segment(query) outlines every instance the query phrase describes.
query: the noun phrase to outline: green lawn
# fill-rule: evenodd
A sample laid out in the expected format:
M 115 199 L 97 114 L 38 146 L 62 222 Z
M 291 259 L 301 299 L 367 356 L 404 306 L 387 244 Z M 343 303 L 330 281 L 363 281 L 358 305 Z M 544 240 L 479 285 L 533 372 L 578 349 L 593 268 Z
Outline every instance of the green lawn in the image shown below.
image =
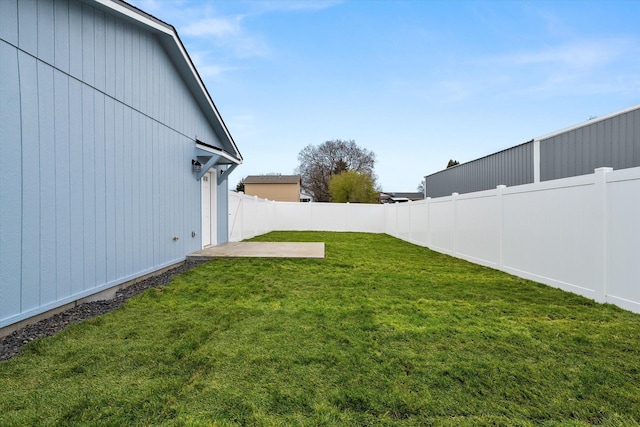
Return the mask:
M 384 235 L 349 233 L 279 232 L 257 237 L 261 241 L 325 241 L 327 259 L 217 259 L 181 275 L 165 288 L 151 289 L 113 313 L 72 326 L 57 336 L 30 344 L 19 357 L 0 363 L 0 425 L 338 425 L 637 425 L 640 421 L 640 316 L 629 312 L 427 250 Z

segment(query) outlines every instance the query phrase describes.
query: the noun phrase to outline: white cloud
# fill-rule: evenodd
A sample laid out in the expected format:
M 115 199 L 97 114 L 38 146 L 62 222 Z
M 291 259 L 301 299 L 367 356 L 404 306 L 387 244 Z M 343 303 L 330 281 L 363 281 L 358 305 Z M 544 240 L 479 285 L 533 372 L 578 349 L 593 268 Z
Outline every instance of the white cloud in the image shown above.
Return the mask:
M 522 52 L 498 58 L 498 62 L 508 64 L 520 66 L 539 65 L 559 65 L 574 68 L 595 67 L 609 64 L 616 59 L 624 55 L 629 53 L 630 47 L 634 45 L 629 40 L 621 39 L 611 39 L 609 40 L 587 40 L 548 47 L 540 50 Z
M 306 10 L 311 11 L 315 11 L 329 8 L 337 5 L 343 3 L 343 0 L 264 0 L 253 3 L 257 10 L 263 12 L 275 12 L 280 11 L 284 12 L 293 11 L 302 11 Z
M 238 35 L 241 31 L 240 24 L 244 16 L 239 15 L 232 17 L 209 17 L 195 22 L 184 27 L 181 32 L 187 35 L 197 37 L 205 37 L 212 36 L 218 38 L 226 38 Z

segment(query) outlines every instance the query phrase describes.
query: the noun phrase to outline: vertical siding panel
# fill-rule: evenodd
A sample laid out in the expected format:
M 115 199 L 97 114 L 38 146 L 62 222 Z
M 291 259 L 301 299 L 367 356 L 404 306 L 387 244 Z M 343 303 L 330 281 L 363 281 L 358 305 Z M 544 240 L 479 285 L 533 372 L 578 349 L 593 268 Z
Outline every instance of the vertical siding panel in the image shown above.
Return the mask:
M 633 164 L 631 166 L 640 165 L 640 110 L 636 110 L 633 114 L 630 114 L 627 123 L 627 138 L 626 142 L 627 150 L 627 156 Z
M 595 166 L 597 168 L 603 167 L 607 165 L 608 150 L 604 143 L 606 137 L 605 122 L 599 122 L 596 126 L 597 131 L 597 135 L 595 141 L 593 142 L 597 144 L 597 162 Z
M 625 121 L 626 119 L 626 115 L 622 115 L 613 118 L 612 138 L 614 146 L 613 149 L 613 162 L 614 168 L 619 169 L 627 167 L 625 157 L 625 146 L 624 144 L 626 136 L 625 137 L 626 125 Z
M 145 113 L 151 117 L 155 118 L 153 96 L 155 74 L 154 67 L 154 38 L 151 34 L 147 34 L 146 39 L 147 39 L 146 52 L 146 83 L 145 87 L 146 91 L 145 100 L 146 104 Z
M 123 29 L 124 43 L 124 68 L 119 72 L 123 73 L 124 85 L 124 103 L 130 106 L 132 102 L 132 74 L 133 76 L 132 67 L 133 60 L 132 45 L 132 26 L 126 23 Z
M 160 188 L 159 175 L 158 171 L 162 169 L 159 163 L 160 159 L 160 144 L 159 125 L 157 121 L 153 121 L 152 154 L 153 161 L 151 162 L 153 169 L 152 179 L 153 203 L 153 215 L 152 215 L 154 227 L 153 234 L 154 260 L 154 265 L 160 264 L 161 257 L 160 254 L 160 220 L 163 215 L 157 214 L 162 212 L 160 204 Z
M 132 163 L 131 154 L 131 131 L 132 127 L 131 122 L 131 109 L 124 105 L 124 128 L 123 151 L 123 203 L 124 236 L 125 270 L 125 275 L 129 275 L 133 273 L 132 250 L 133 241 L 132 237 L 131 206 L 131 187 L 132 183 L 131 168 Z
M 15 46 L 18 46 L 18 7 L 17 0 L 4 0 L 0 2 L 0 37 Z
M 70 137 L 69 141 L 70 151 L 70 186 L 69 190 L 71 219 L 70 223 L 71 229 L 71 290 L 74 295 L 84 289 L 84 244 L 83 199 L 83 162 L 82 91 L 82 84 L 71 77 L 69 81 L 69 121 Z
M 600 143 L 604 145 L 604 150 L 605 154 L 604 161 L 604 166 L 609 167 L 613 167 L 613 150 L 614 142 L 612 139 L 612 128 L 613 126 L 612 119 L 608 119 L 603 121 L 604 125 L 604 136 Z
M 146 224 L 147 236 L 146 234 L 147 261 L 148 265 L 154 265 L 154 232 L 155 228 L 154 201 L 154 176 L 153 172 L 155 167 L 153 152 L 154 152 L 153 139 L 154 134 L 153 132 L 154 122 L 148 118 L 146 120 L 146 134 L 147 138 L 145 141 L 145 156 L 148 161 L 146 163 L 146 173 L 145 177 L 146 185 L 146 190 L 144 195 L 145 199 L 146 217 Z
M 628 129 L 627 124 L 631 117 L 631 114 L 627 113 L 620 117 L 619 130 L 619 164 L 618 168 L 624 168 L 633 167 L 633 162 L 632 164 L 633 157 L 629 156 L 628 147 L 628 137 L 627 133 Z
M 588 169 L 585 173 L 593 172 L 594 169 L 598 167 L 599 158 L 598 155 L 598 138 L 597 125 L 595 124 L 590 126 L 589 127 L 589 151 L 590 163 Z
M 140 79 L 142 75 L 140 68 L 140 31 L 136 27 L 135 30 L 132 34 L 132 57 L 133 61 L 132 68 L 133 71 L 132 76 L 132 100 L 131 100 L 133 108 L 139 110 L 140 108 Z
M 55 228 L 56 234 L 56 273 L 57 293 L 58 299 L 71 295 L 71 248 L 70 243 L 72 234 L 71 229 L 69 160 L 70 156 L 69 147 L 70 134 L 69 129 L 69 89 L 68 76 L 57 71 L 54 76 L 54 97 L 55 107 L 54 111 L 55 127 L 55 154 L 56 186 L 55 193 L 56 201 L 55 210 L 56 224 Z
M 75 0 L 69 0 L 69 71 L 72 76 L 79 79 L 82 78 L 83 65 L 82 18 L 82 6 Z
M 109 96 L 116 97 L 116 92 L 115 88 L 116 86 L 116 34 L 115 36 L 116 25 L 114 19 L 110 15 L 106 15 L 105 19 L 105 91 Z
M 576 145 L 579 152 L 577 156 L 576 174 L 580 175 L 582 174 L 582 170 L 586 169 L 586 164 L 588 164 L 588 152 L 589 154 L 588 146 L 585 142 L 585 136 L 586 132 L 585 128 L 581 128 L 576 130 Z
M 216 200 L 217 208 L 216 217 L 220 219 L 227 217 L 228 209 L 228 180 L 224 180 L 221 184 L 217 184 L 217 177 L 214 181 L 213 185 L 216 185 L 218 192 L 216 196 Z M 226 241 L 228 234 L 228 220 L 217 220 L 217 242 Z M 219 172 L 216 168 L 216 177 Z
M 116 101 L 115 104 L 115 119 L 116 123 L 115 130 L 115 171 L 116 183 L 115 188 L 116 210 L 116 255 L 117 277 L 125 277 L 125 234 L 124 217 L 125 213 L 124 194 L 124 137 L 125 133 L 124 126 L 124 107 L 121 103 Z
M 38 127 L 38 96 L 37 61 L 32 57 L 21 52 L 18 54 L 19 64 L 21 99 L 22 149 L 22 191 L 22 219 L 22 295 L 21 310 L 25 311 L 38 307 L 40 298 L 40 184 L 40 153 Z
M 94 102 L 93 97 L 94 93 L 93 89 L 83 84 L 82 91 L 82 122 L 83 154 L 82 166 L 83 174 L 83 213 L 84 235 L 84 290 L 95 286 L 96 252 L 95 254 L 96 228 L 95 191 L 95 123 Z
M 140 235 L 140 228 L 141 224 L 140 219 L 140 166 L 143 161 L 140 155 L 139 139 L 140 137 L 140 122 L 141 116 L 137 111 L 133 111 L 132 129 L 131 154 L 132 159 L 130 189 L 131 187 L 131 207 L 132 239 L 132 249 L 133 271 L 140 271 L 142 267 L 140 254 L 141 250 Z
M 0 96 L 2 100 L 0 104 L 0 139 L 2 143 L 2 154 L 0 158 L 0 219 L 0 277 L 0 313 L 0 320 L 19 313 L 21 308 L 20 301 L 21 297 L 22 211 L 22 167 L 23 163 L 21 142 L 22 136 L 20 115 L 21 111 L 19 70 L 17 49 L 5 43 L 0 42 L 0 56 L 3 60 L 0 64 Z M 11 3 L 1 5 L 0 13 L 9 13 L 9 7 Z M 5 22 L 3 18 L 0 22 L 3 26 Z
M 69 73 L 69 5 L 67 0 L 60 0 L 55 2 L 54 3 L 54 19 L 55 23 L 54 46 L 54 61 L 56 67 L 66 73 Z
M 579 158 L 579 153 L 576 142 L 576 130 L 567 133 L 567 168 L 564 172 L 563 177 L 573 176 L 577 176 L 577 165 Z
M 139 234 L 140 256 L 140 262 L 143 267 L 147 267 L 153 265 L 148 259 L 149 246 L 147 244 L 147 224 L 149 221 L 149 217 L 147 214 L 147 184 L 148 180 L 147 173 L 147 169 L 149 161 L 148 152 L 146 148 L 147 132 L 147 119 L 143 114 L 139 114 L 140 126 L 140 132 L 138 144 L 140 162 L 138 167 L 139 173 L 139 220 L 138 224 Z
M 158 212 L 162 212 L 164 214 L 158 216 L 159 222 L 159 235 L 157 236 L 159 245 L 160 254 L 159 263 L 165 262 L 167 258 L 166 254 L 167 246 L 167 242 L 166 238 L 167 234 L 167 206 L 165 201 L 166 193 L 164 190 L 166 187 L 167 167 L 165 159 L 166 154 L 165 145 L 165 128 L 160 123 L 159 128 L 158 144 L 159 154 L 159 162 L 158 160 L 159 169 L 156 173 L 156 180 L 159 182 L 160 186 L 158 190 L 159 206 Z
M 55 36 L 54 27 L 54 16 L 53 3 L 49 0 L 39 0 L 37 6 L 37 19 L 38 25 L 37 30 L 38 46 L 37 51 L 39 59 L 43 60 L 49 64 L 54 64 L 54 40 Z
M 117 258 L 116 249 L 116 172 L 116 133 L 115 110 L 115 103 L 113 99 L 109 97 L 105 97 L 105 178 L 106 238 L 106 271 L 107 283 L 117 279 L 117 271 L 116 262 Z
M 163 97 L 163 63 L 162 58 L 163 52 L 157 41 L 154 44 L 154 67 L 153 71 L 154 79 L 154 87 L 151 98 L 154 105 L 154 118 L 162 123 L 163 117 L 162 113 L 164 112 Z
M 120 101 L 124 100 L 124 76 L 122 75 L 125 63 L 124 60 L 124 26 L 121 20 L 115 20 L 115 62 L 114 75 L 117 74 L 115 81 L 115 98 Z
M 83 56 L 82 61 L 82 77 L 83 81 L 91 86 L 94 86 L 95 76 L 95 65 L 94 61 L 95 37 L 94 33 L 95 29 L 94 22 L 94 9 L 89 6 L 83 5 L 82 12 L 82 52 Z
M 95 236 L 96 260 L 96 272 L 95 285 L 107 283 L 106 275 L 106 203 L 105 199 L 106 195 L 106 155 L 105 132 L 105 96 L 99 92 L 94 92 L 95 139 L 95 187 L 94 191 L 95 199 L 95 218 L 96 224 L 95 228 L 96 232 Z
M 169 133 L 170 138 L 169 143 L 170 143 L 171 155 L 170 159 L 174 159 L 171 163 L 172 175 L 174 178 L 171 183 L 172 197 L 171 209 L 172 213 L 172 234 L 174 234 L 180 238 L 180 240 L 176 241 L 172 247 L 172 259 L 177 259 L 180 255 L 180 249 L 185 240 L 185 237 L 182 233 L 182 227 L 179 225 L 181 216 L 180 214 L 181 206 L 179 197 L 181 192 L 179 184 L 181 183 L 182 171 L 180 167 L 181 161 L 180 152 L 178 148 L 179 140 L 178 142 L 172 132 Z
M 540 148 L 540 180 L 543 181 L 547 180 L 548 173 L 547 170 L 548 164 L 547 147 L 547 143 L 544 139 L 539 142 Z
M 53 69 L 45 63 L 38 62 L 38 114 L 39 120 L 38 124 L 40 147 L 40 169 L 39 173 L 40 185 L 40 242 L 39 246 L 41 263 L 40 272 L 40 306 L 57 300 L 55 279 L 56 275 L 56 220 L 55 216 L 56 206 L 56 180 L 55 161 L 54 92 Z
M 35 0 L 20 0 L 18 3 L 18 14 L 19 22 L 18 26 L 19 38 L 19 47 L 23 50 L 32 55 L 37 57 L 37 47 L 38 41 L 37 36 L 38 32 L 37 11 L 37 4 Z
M 105 13 L 96 10 L 94 14 L 95 31 L 94 48 L 95 87 L 101 91 L 105 91 L 106 83 L 106 28 Z

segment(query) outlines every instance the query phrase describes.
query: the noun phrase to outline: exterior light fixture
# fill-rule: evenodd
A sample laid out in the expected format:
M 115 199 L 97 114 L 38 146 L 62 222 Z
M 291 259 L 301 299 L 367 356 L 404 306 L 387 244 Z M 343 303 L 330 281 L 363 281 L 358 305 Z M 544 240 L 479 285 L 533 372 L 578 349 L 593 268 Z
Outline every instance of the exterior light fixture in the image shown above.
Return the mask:
M 192 160 L 192 171 L 197 174 L 198 173 L 200 172 L 202 168 L 202 164 L 197 160 Z

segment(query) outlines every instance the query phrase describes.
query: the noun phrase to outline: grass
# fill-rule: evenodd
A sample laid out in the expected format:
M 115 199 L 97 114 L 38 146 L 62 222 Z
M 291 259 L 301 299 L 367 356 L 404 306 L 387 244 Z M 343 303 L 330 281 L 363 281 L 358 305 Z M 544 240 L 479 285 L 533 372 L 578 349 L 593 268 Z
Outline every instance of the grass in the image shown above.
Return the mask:
M 72 326 L 59 335 L 30 344 L 18 358 L 0 363 L 0 425 L 414 425 L 474 426 L 479 425 L 637 425 L 640 420 L 640 315 L 439 254 L 383 235 L 348 233 L 282 232 L 265 235 L 253 240 L 274 241 L 325 241 L 327 259 L 217 259 L 181 275 L 167 287 L 148 291 L 113 313 Z

